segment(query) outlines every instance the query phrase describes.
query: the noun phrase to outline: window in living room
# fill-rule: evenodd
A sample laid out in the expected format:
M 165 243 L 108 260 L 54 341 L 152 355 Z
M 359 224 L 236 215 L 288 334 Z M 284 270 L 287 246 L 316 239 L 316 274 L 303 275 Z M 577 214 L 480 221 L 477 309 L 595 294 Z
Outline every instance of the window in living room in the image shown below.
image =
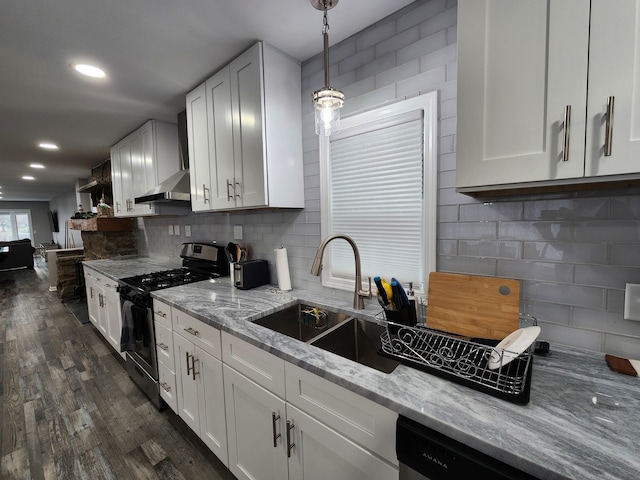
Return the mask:
M 0 210 L 0 241 L 9 241 L 22 239 L 33 238 L 31 225 L 30 210 Z

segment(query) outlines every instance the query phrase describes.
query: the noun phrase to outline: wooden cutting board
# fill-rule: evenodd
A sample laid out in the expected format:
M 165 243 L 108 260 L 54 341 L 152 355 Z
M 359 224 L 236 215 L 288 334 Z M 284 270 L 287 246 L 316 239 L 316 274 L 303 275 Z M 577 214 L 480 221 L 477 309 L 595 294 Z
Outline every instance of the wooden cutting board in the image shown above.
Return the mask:
M 518 280 L 501 278 L 437 272 L 433 272 L 429 274 L 427 321 L 427 327 L 471 337 L 494 339 L 500 340 L 519 328 L 520 283 Z

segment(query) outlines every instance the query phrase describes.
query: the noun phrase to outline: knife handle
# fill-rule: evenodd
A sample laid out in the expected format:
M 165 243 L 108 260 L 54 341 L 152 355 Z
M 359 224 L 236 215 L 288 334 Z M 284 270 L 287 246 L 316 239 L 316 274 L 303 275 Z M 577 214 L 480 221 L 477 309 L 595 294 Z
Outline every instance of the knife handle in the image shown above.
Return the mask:
M 378 292 L 378 294 L 382 300 L 384 304 L 386 307 L 389 303 L 386 292 L 383 286 L 381 278 L 377 275 L 374 279 Z

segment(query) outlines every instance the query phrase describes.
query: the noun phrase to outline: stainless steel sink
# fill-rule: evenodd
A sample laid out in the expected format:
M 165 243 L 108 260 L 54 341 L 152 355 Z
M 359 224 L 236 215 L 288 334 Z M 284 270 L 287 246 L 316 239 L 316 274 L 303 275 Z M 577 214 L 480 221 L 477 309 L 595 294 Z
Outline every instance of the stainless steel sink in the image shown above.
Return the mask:
M 381 346 L 380 336 L 386 328 L 376 323 L 353 317 L 325 334 L 311 341 L 310 344 L 363 365 L 368 366 L 384 373 L 390 373 L 398 366 L 399 362 L 377 354 Z
M 325 309 L 306 304 L 297 304 L 283 310 L 276 312 L 252 322 L 293 338 L 306 342 L 325 332 L 335 326 L 347 320 L 349 316 L 345 314 L 333 312 Z

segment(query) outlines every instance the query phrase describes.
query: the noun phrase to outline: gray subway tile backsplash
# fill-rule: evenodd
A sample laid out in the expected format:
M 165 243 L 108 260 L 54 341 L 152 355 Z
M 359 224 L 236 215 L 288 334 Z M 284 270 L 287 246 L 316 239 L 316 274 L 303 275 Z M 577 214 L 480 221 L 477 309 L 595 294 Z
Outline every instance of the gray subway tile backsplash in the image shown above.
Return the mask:
M 396 13 L 331 47 L 331 84 L 347 94 L 343 117 L 433 90 L 438 90 L 439 118 L 437 145 L 439 168 L 437 270 L 491 276 L 508 276 L 522 280 L 521 310 L 539 317 L 543 339 L 556 343 L 640 358 L 640 323 L 622 320 L 625 282 L 640 283 L 640 189 L 537 195 L 512 199 L 508 197 L 487 203 L 455 191 L 457 35 L 455 0 L 417 0 Z M 293 286 L 348 299 L 352 293 L 322 287 L 320 279 L 308 273 L 320 240 L 319 141 L 315 134 L 311 94 L 323 82 L 322 57 L 319 53 L 302 64 L 302 120 L 305 184 L 305 209 L 298 211 L 268 211 L 241 213 L 191 214 L 179 217 L 138 219 L 138 241 L 140 254 L 177 258 L 184 235 L 183 224 L 192 226 L 192 240 L 216 240 L 224 244 L 233 239 L 233 225 L 244 225 L 245 241 L 255 254 L 273 261 L 273 249 L 284 243 L 288 250 Z M 181 225 L 180 235 L 168 236 L 168 225 Z M 272 282 L 276 283 L 275 272 L 272 268 Z

